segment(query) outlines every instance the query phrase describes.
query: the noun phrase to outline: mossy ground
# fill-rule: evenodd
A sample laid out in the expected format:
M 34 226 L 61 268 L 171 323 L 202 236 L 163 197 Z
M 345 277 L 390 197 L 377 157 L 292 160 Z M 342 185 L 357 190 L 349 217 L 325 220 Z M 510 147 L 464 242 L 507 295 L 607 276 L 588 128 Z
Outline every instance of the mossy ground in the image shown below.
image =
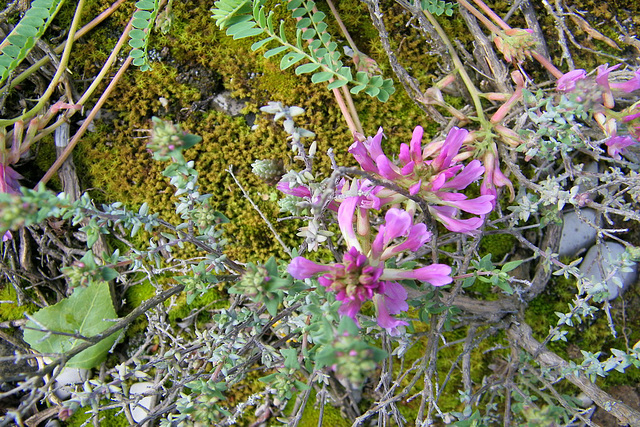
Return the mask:
M 150 50 L 154 55 L 153 70 L 146 73 L 131 69 L 110 97 L 95 125 L 95 131 L 85 135 L 74 155 L 80 179 L 99 202 L 123 201 L 133 210 L 146 202 L 165 219 L 175 222 L 173 190 L 160 174 L 166 165 L 154 162 L 145 147 L 145 129 L 149 128 L 151 115 L 181 122 L 185 130 L 203 137 L 203 141 L 185 154 L 195 162 L 203 192 L 213 194 L 214 206 L 232 220 L 224 227 L 230 242 L 226 251 L 230 258 L 242 261 L 264 261 L 271 255 L 284 257 L 284 253 L 262 220 L 242 195 L 225 169 L 231 165 L 253 200 L 274 224 L 288 245 L 295 247 L 299 240 L 295 235 L 299 222 L 277 223 L 278 209 L 268 198 L 276 190 L 258 180 L 250 171 L 253 160 L 267 158 L 282 158 L 288 166 L 295 166 L 283 129 L 259 113 L 259 107 L 272 100 L 303 107 L 306 111 L 297 124 L 316 133 L 318 144 L 317 170 L 320 175 L 330 173 L 330 161 L 322 153 L 332 146 L 339 164 L 355 164 L 346 150 L 352 141 L 330 92 L 320 85 L 313 85 L 307 77 L 296 77 L 292 70 L 280 71 L 276 61 L 264 59 L 260 53 L 249 50 L 251 40 L 232 41 L 216 28 L 210 14 L 211 1 L 197 0 L 188 2 L 174 2 L 174 21 L 170 33 L 152 35 Z M 438 128 L 408 97 L 396 81 L 397 91 L 385 105 L 364 95 L 353 97 L 366 133 L 374 134 L 379 126 L 384 126 L 388 151 L 397 152 L 398 143 L 408 141 L 414 126 L 420 124 L 431 134 Z M 405 67 L 418 78 L 424 90 L 438 75 L 440 58 L 428 55 L 428 47 L 415 29 L 405 25 L 406 17 L 397 5 L 392 12 L 385 14 L 393 45 Z M 126 3 L 113 16 L 76 44 L 70 67 L 75 76 L 92 76 L 99 69 L 117 40 L 131 13 L 134 4 Z M 376 59 L 387 77 L 392 75 L 375 29 L 371 26 L 366 6 L 362 1 L 336 1 L 342 18 L 361 50 Z M 575 292 L 575 284 L 555 278 L 545 292 L 533 301 L 526 315 L 538 337 L 544 337 L 557 318 L 554 313 L 565 311 Z M 572 345 L 590 349 L 624 348 L 626 338 L 631 345 L 640 339 L 635 333 L 613 340 L 608 337 L 606 318 L 602 317 L 569 335 Z M 258 114 L 254 132 L 244 117 L 232 117 L 209 108 L 209 97 L 224 88 L 230 90 L 236 98 L 247 100 L 243 114 Z M 513 239 L 505 235 L 485 237 L 479 249 L 483 254 L 492 253 L 495 262 L 511 250 Z M 224 298 L 224 293 L 216 289 L 200 298 L 190 308 L 180 300 L 170 316 L 173 322 L 185 316 L 193 309 Z M 471 37 L 457 13 L 453 18 L 438 18 L 445 30 L 470 49 Z M 126 295 L 128 307 L 135 307 L 156 291 L 150 284 L 141 284 L 129 289 Z M 640 330 L 640 318 L 621 307 L 614 307 L 614 321 L 634 331 Z M 481 348 L 474 352 L 473 381 L 480 383 L 491 362 Z M 588 8 L 594 16 L 611 19 L 611 5 L 588 1 L 577 1 L 572 4 L 579 9 Z M 111 0 L 88 0 L 82 20 L 86 22 L 111 4 Z M 448 365 L 461 352 L 461 345 L 442 349 L 440 375 L 446 375 Z M 602 59 L 576 51 L 576 67 L 591 69 Z M 37 163 L 44 171 L 53 160 L 51 146 L 42 143 Z M 56 25 L 65 29 L 71 21 L 74 5 L 69 1 L 57 18 Z M 638 382 L 638 374 L 610 375 L 605 384 Z M 21 317 L 24 309 L 2 304 L 1 320 Z M 553 21 L 547 17 L 542 22 L 544 33 L 553 41 L 557 35 Z M 338 414 L 327 408 L 324 422 L 339 426 L 345 424 Z M 551 343 L 550 347 L 564 357 L 573 358 L 569 346 L 562 343 Z M 445 391 L 442 405 L 451 410 L 459 406 L 457 396 L 447 396 Z M 587 46 L 618 54 L 600 41 L 586 38 Z M 619 8 L 637 11 L 632 18 L 637 25 L 638 3 L 619 1 Z M 511 7 L 511 2 L 488 3 L 503 14 Z M 301 425 L 315 425 L 317 413 L 311 409 Z M 15 298 L 8 285 L 0 290 L 0 300 Z M 464 337 L 465 327 L 449 333 L 448 340 Z M 615 28 L 597 27 L 610 38 L 615 38 Z M 447 98 L 459 108 L 466 103 L 465 98 Z M 491 299 L 489 286 L 473 289 Z M 420 357 L 420 345 L 411 350 L 408 359 Z M 550 53 L 559 59 L 560 51 L 554 43 Z M 133 242 L 143 245 L 148 236 L 142 235 Z M 453 377 L 449 384 L 460 384 L 460 378 Z M 142 331 L 143 322 L 132 329 Z M 337 35 L 336 25 L 329 27 Z M 497 335 L 495 342 L 505 339 Z M 493 338 L 484 342 L 493 345 Z M 165 107 L 160 98 L 167 99 Z

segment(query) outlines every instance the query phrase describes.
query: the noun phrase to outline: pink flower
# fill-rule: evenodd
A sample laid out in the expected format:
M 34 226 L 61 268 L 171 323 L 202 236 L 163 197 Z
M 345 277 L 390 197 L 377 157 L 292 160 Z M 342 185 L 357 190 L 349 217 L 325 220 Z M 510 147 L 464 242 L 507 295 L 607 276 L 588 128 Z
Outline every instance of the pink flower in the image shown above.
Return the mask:
M 616 83 L 610 83 L 610 87 L 613 89 L 619 90 L 626 93 L 629 93 L 640 89 L 640 69 L 635 71 L 634 75 L 631 79 L 624 82 Z
M 385 223 L 379 227 L 379 231 L 372 244 L 371 254 L 372 258 L 384 261 L 401 252 L 406 251 L 416 251 L 425 243 L 430 240 L 432 235 L 427 229 L 425 224 L 418 224 L 414 225 L 412 218 L 408 212 L 396 208 L 392 208 L 387 211 L 385 218 Z M 392 241 L 403 236 L 405 240 L 395 245 L 389 246 Z
M 620 161 L 621 157 L 620 154 L 623 153 L 626 147 L 633 145 L 637 142 L 628 136 L 613 136 L 606 141 L 607 149 L 608 154 L 613 158 Z
M 568 72 L 558 79 L 557 84 L 557 90 L 561 92 L 570 92 L 574 90 L 576 86 L 576 81 L 582 80 L 586 78 L 586 71 L 582 69 L 577 69 Z
M 514 190 L 511 182 L 500 170 L 498 158 L 496 154 L 498 148 L 494 145 L 493 149 L 489 150 L 485 153 L 484 160 L 486 167 L 486 171 L 485 176 L 480 188 L 480 193 L 483 195 L 493 195 L 494 199 L 492 203 L 495 207 L 497 196 L 497 191 L 496 187 L 502 187 L 506 186 L 510 189 L 511 199 L 514 197 Z
M 280 181 L 276 186 L 276 188 L 286 194 L 293 195 L 297 197 L 311 197 L 311 192 L 308 187 L 301 185 L 294 185 L 293 187 L 291 182 L 284 181 Z
M 380 294 L 375 294 L 373 300 L 376 311 L 378 323 L 381 327 L 387 330 L 391 336 L 396 336 L 400 334 L 398 327 L 403 326 L 408 326 L 407 322 L 391 317 L 408 309 L 408 304 L 406 303 L 407 293 L 403 286 L 395 282 L 383 282 L 383 287 L 384 291 Z
M 414 129 L 410 144 L 401 144 L 397 162 L 392 161 L 381 149 L 382 129 L 375 137 L 364 140 L 358 138 L 349 149 L 364 170 L 391 181 L 407 190 L 409 194 L 423 198 L 431 206 L 446 206 L 455 208 L 455 212 L 447 211 L 451 220 L 462 212 L 466 212 L 478 215 L 484 215 L 492 209 L 495 195 L 483 194 L 480 198 L 467 200 L 466 196 L 456 192 L 462 190 L 481 177 L 486 170 L 479 160 L 473 160 L 465 167 L 459 160 L 468 158 L 470 153 L 460 151 L 469 134 L 467 130 L 454 127 L 450 131 L 444 141 L 434 141 L 423 147 L 421 143 L 425 131 L 419 126 Z M 439 215 L 435 216 L 448 228 L 452 221 L 442 220 Z M 403 200 L 404 195 L 390 198 L 396 203 Z M 473 224 L 481 225 L 481 221 L 466 221 L 467 227 Z
M 344 254 L 342 262 L 325 265 L 319 264 L 302 257 L 295 257 L 288 266 L 289 273 L 298 280 L 319 276 L 318 283 L 336 294 L 336 299 L 342 302 L 338 313 L 355 319 L 364 301 L 373 300 L 377 313 L 378 324 L 393 334 L 398 334 L 397 327 L 408 323 L 391 317 L 409 309 L 406 301 L 407 293 L 401 285 L 394 280 L 412 279 L 430 283 L 434 286 L 440 286 L 451 283 L 451 267 L 443 264 L 436 264 L 412 270 L 390 269 L 384 267 L 385 260 L 405 250 L 416 251 L 431 239 L 431 235 L 424 224 L 413 224 L 412 217 L 408 212 L 395 208 L 389 209 L 385 217 L 385 223 L 380 226 L 377 234 L 372 243 L 366 245 L 360 243 L 353 227 L 358 201 L 358 196 L 345 199 L 340 206 L 338 216 L 339 226 L 350 249 Z M 363 245 L 372 248 L 366 256 L 362 251 Z

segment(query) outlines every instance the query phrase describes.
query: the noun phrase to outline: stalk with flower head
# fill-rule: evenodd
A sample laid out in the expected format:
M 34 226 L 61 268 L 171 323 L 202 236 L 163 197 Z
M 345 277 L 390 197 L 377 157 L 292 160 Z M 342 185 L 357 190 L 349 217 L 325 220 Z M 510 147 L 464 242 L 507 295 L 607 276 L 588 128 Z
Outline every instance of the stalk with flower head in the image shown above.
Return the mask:
M 353 226 L 354 216 L 358 203 L 358 197 L 350 197 L 343 201 L 338 212 L 338 220 L 341 232 L 349 248 L 344 254 L 342 263 L 319 264 L 302 257 L 294 258 L 287 269 L 295 279 L 306 279 L 318 276 L 318 283 L 336 294 L 336 299 L 342 302 L 339 313 L 355 319 L 363 303 L 370 300 L 374 302 L 378 325 L 385 329 L 392 335 L 398 335 L 398 327 L 409 325 L 404 321 L 391 317 L 407 310 L 407 292 L 398 281 L 408 279 L 426 282 L 434 286 L 440 286 L 451 283 L 451 267 L 443 264 L 433 264 L 413 270 L 405 270 L 385 267 L 385 261 L 405 251 L 416 251 L 431 239 L 431 234 L 424 224 L 413 224 L 412 216 L 406 211 L 396 208 L 390 208 L 385 215 L 385 223 L 380 226 L 375 238 L 371 239 L 371 234 L 358 238 Z M 371 248 L 363 251 L 363 246 Z M 393 243 L 397 238 L 399 243 Z

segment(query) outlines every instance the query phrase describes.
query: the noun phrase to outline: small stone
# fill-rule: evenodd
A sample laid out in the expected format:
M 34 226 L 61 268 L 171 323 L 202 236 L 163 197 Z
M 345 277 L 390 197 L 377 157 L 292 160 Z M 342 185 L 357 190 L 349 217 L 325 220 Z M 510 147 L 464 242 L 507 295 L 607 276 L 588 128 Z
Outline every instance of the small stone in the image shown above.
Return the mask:
M 580 219 L 575 211 L 571 211 L 563 216 L 563 227 L 558 252 L 560 256 L 573 256 L 582 249 L 591 246 L 596 240 L 597 230 L 585 222 Z M 596 217 L 596 212 L 592 209 L 581 209 L 580 212 L 583 218 L 593 223 Z
M 69 398 L 76 384 L 84 383 L 89 378 L 89 370 L 69 367 L 64 367 L 55 380 L 55 394 L 59 399 L 64 400 Z
M 241 115 L 241 110 L 246 106 L 245 102 L 232 97 L 230 91 L 223 91 L 215 96 L 213 99 L 213 103 L 217 109 L 233 117 Z
M 143 398 L 136 404 L 133 403 L 129 405 L 131 411 L 132 417 L 136 423 L 141 422 L 147 415 L 152 404 L 153 396 L 147 396 Z M 149 382 L 141 382 L 131 385 L 129 392 L 132 399 L 134 395 L 141 395 L 146 393 L 155 388 L 153 383 Z
M 607 243 L 596 245 L 591 247 L 584 258 L 579 268 L 581 273 L 590 281 L 586 286 L 596 287 L 615 271 L 612 277 L 607 280 L 606 284 L 609 294 L 608 301 L 614 300 L 621 294 L 635 281 L 637 274 L 637 264 L 633 263 L 627 272 L 625 267 L 619 268 L 619 262 L 624 252 L 625 254 L 625 247 L 621 244 L 613 242 L 605 242 Z M 623 284 L 621 289 L 616 283 L 616 277 Z M 592 289 L 593 292 L 598 289 Z

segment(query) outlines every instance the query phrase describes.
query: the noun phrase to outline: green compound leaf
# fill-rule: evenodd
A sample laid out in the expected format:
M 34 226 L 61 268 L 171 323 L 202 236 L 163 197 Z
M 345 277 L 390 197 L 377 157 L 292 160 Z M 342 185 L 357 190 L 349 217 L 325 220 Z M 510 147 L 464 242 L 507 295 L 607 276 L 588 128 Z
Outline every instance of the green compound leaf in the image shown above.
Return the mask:
M 37 39 L 42 36 L 57 13 L 63 3 L 63 0 L 34 0 L 30 8 L 6 38 L 0 42 L 0 83 L 1 85 L 26 57 L 35 45 Z
M 284 53 L 280 61 L 280 69 L 285 70 L 304 60 L 305 63 L 295 68 L 296 75 L 315 72 L 311 79 L 313 83 L 330 82 L 327 88 L 332 89 L 352 84 L 351 93 L 355 94 L 363 91 L 372 97 L 376 97 L 381 101 L 387 101 L 394 90 L 392 79 L 385 79 L 381 76 L 371 76 L 359 72 L 354 80 L 351 68 L 344 66 L 339 45 L 331 39 L 331 35 L 327 32 L 328 26 L 325 22 L 326 13 L 314 10 L 316 2 L 309 0 L 294 0 L 286 2 L 286 8 L 296 20 L 295 27 L 295 41 L 288 41 L 292 34 L 288 35 L 285 20 L 280 20 L 278 25 L 274 24 L 273 19 L 274 12 L 267 9 L 265 0 L 217 0 L 212 12 L 217 25 L 222 29 L 227 29 L 226 34 L 235 39 L 263 35 L 263 39 L 255 42 L 250 48 L 254 51 L 263 48 L 273 41 L 280 45 L 267 50 L 263 57 L 268 58 Z
M 147 48 L 150 34 L 160 7 L 160 0 L 141 0 L 136 3 L 137 9 L 133 17 L 132 24 L 134 28 L 129 34 L 129 44 L 132 48 L 130 53 L 130 57 L 134 58 L 133 64 L 140 67 L 142 71 L 146 71 L 151 68 L 148 59 Z
M 51 331 L 82 335 L 86 337 L 91 337 L 102 332 L 113 325 L 113 320 L 118 317 L 113 307 L 108 283 L 100 281 L 93 283 L 87 287 L 77 287 L 71 296 L 54 305 L 40 310 L 32 315 L 35 320 Z M 42 353 L 52 353 L 65 354 L 86 341 L 66 335 L 49 334 L 33 329 L 24 329 L 24 340 L 34 349 Z M 114 334 L 78 354 L 69 360 L 66 366 L 79 368 L 90 369 L 99 365 L 103 362 L 107 354 L 118 338 L 119 333 Z M 29 328 L 41 329 L 32 320 L 25 325 Z

